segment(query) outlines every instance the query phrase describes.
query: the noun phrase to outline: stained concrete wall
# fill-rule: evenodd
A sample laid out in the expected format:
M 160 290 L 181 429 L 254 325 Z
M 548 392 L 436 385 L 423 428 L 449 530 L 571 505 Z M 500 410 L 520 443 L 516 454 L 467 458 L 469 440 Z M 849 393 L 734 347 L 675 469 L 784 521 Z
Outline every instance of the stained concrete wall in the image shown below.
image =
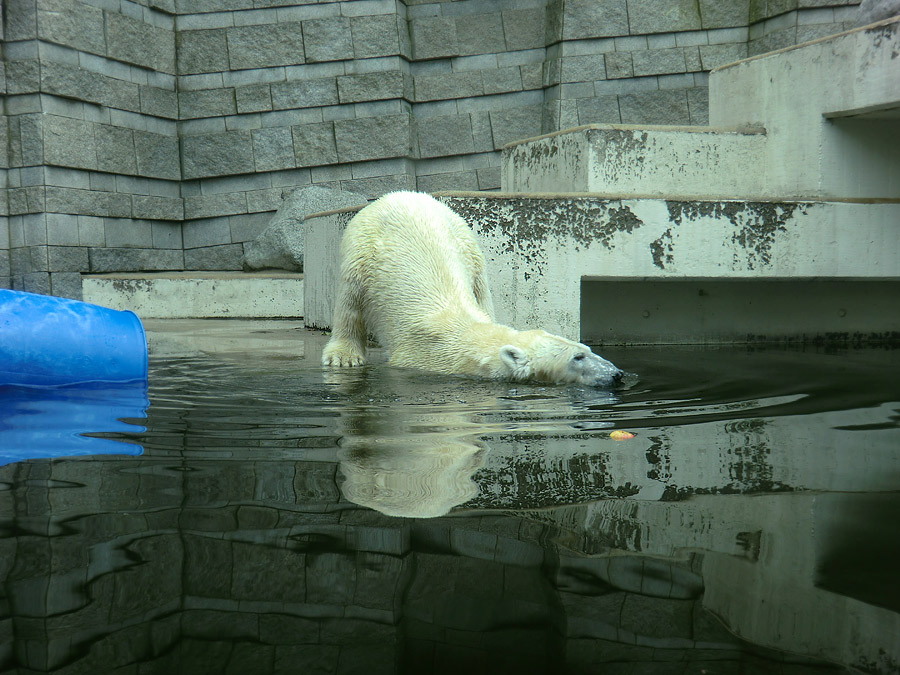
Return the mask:
M 373 197 L 396 188 L 488 190 L 499 188 L 499 148 L 512 141 L 585 123 L 700 124 L 707 122 L 707 74 L 709 69 L 753 54 L 842 30 L 854 22 L 855 0 L 734 0 L 730 2 L 523 0 L 288 2 L 141 0 L 13 0 L 5 5 L 2 84 L 5 95 L 0 160 L 0 284 L 13 288 L 79 297 L 81 272 L 239 269 L 243 245 L 261 231 L 287 191 L 311 183 L 350 188 Z

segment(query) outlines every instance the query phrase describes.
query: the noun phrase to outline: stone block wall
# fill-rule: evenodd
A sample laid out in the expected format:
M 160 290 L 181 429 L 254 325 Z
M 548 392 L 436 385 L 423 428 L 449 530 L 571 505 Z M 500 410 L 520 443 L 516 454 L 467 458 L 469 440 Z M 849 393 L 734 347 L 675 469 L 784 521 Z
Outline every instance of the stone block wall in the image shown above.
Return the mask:
M 81 274 L 119 271 L 240 269 L 243 244 L 259 235 L 287 192 L 306 183 L 345 188 L 375 197 L 391 190 L 491 190 L 499 188 L 499 149 L 509 142 L 587 123 L 704 124 L 707 120 L 707 73 L 711 68 L 761 52 L 842 30 L 852 25 L 857 0 L 677 0 L 361 0 L 351 1 L 249 0 L 9 0 L 4 16 L 2 85 L 5 93 L 0 209 L 0 285 L 79 298 Z

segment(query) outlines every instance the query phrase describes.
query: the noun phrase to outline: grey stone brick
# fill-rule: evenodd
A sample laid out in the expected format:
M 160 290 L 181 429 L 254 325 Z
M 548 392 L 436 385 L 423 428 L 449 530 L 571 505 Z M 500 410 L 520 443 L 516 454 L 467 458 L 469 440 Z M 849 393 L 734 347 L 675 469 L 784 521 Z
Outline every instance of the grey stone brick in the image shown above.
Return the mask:
M 133 195 L 132 200 L 132 213 L 135 218 L 155 220 L 181 221 L 184 217 L 183 199 L 143 195 Z
M 690 118 L 691 125 L 707 125 L 709 116 L 708 87 L 694 87 L 687 90 L 687 94 Z
M 4 18 L 5 24 L 5 33 L 2 38 L 8 41 L 29 40 L 37 37 L 37 3 L 33 0 L 7 0 Z
M 478 182 L 478 189 L 483 191 L 488 190 L 499 190 L 501 186 L 501 173 L 499 165 L 475 170 Z
M 228 47 L 225 29 L 212 30 L 182 31 L 176 32 L 177 58 L 178 73 L 183 74 L 221 72 L 228 69 Z
M 261 84 L 235 88 L 235 95 L 237 111 L 239 114 L 248 113 L 269 111 L 273 110 L 273 106 L 270 88 L 269 84 Z
M 139 86 L 139 97 L 140 99 L 139 108 L 142 113 L 169 119 L 177 119 L 178 115 L 178 101 L 176 92 L 158 87 L 152 86 Z
M 410 173 L 390 175 L 340 181 L 337 187 L 341 189 L 365 195 L 369 199 L 377 198 L 389 192 L 404 190 L 416 190 L 415 176 Z
M 256 129 L 251 132 L 255 165 L 257 171 L 270 171 L 294 168 L 296 166 L 291 129 L 284 127 L 274 127 L 276 128 Z
M 97 217 L 77 215 L 78 227 L 78 243 L 83 246 L 99 246 L 101 247 L 105 245 L 105 227 L 103 218 Z
M 417 102 L 465 98 L 482 95 L 484 91 L 481 72 L 461 72 L 430 76 L 418 76 L 414 78 L 415 97 Z
M 245 26 L 227 29 L 227 39 L 229 55 L 229 65 L 233 70 L 304 64 L 304 41 L 301 22 L 286 23 Z
M 410 116 L 406 114 L 376 117 L 337 121 L 334 124 L 335 139 L 339 162 L 348 162 L 395 157 L 405 157 L 410 155 Z
M 317 166 L 325 164 L 332 164 L 338 161 L 338 155 L 335 138 L 335 125 L 340 122 L 325 122 L 316 124 L 298 125 L 291 127 L 294 154 L 297 167 L 304 167 Z
M 50 274 L 47 272 L 36 272 L 22 275 L 22 285 L 21 290 L 32 293 L 46 295 L 51 294 Z
M 10 61 L 5 64 L 7 77 L 7 86 L 4 91 L 12 95 L 18 95 L 37 92 L 41 89 L 41 63 L 36 59 Z
M 149 222 L 127 218 L 118 219 L 110 218 L 105 220 L 106 240 L 106 245 L 111 248 L 124 247 L 152 247 L 152 230 Z
M 56 0 L 51 3 L 39 5 L 37 11 L 37 34 L 40 39 L 96 54 L 105 54 L 106 50 L 103 10 L 74 0 Z
M 699 47 L 694 46 L 684 48 L 685 67 L 687 72 L 694 72 L 702 70 L 702 65 Z
M 47 115 L 44 121 L 44 159 L 45 163 L 84 169 L 97 169 L 97 160 L 93 129 L 93 124 L 79 120 L 51 115 Z
M 315 107 L 333 105 L 338 103 L 337 85 L 334 78 L 321 78 L 323 79 L 295 80 L 271 85 L 272 106 L 276 110 Z
M 423 158 L 438 157 L 462 154 L 469 154 L 474 152 L 473 134 L 469 114 L 462 115 L 429 117 L 416 120 L 416 125 L 419 153 L 419 157 Z
M 506 49 L 510 51 L 534 49 L 539 49 L 545 47 L 545 19 L 546 11 L 544 7 L 506 10 L 502 12 L 503 33 L 505 38 Z M 498 51 L 495 45 L 494 51 Z
M 152 239 L 153 248 L 172 249 L 183 249 L 182 230 L 182 226 L 181 222 L 172 223 L 158 222 L 151 223 Z
M 747 44 L 724 44 L 700 46 L 699 50 L 702 67 L 705 70 L 711 70 L 719 66 L 734 62 L 743 59 L 747 57 Z
M 229 54 L 229 64 L 232 69 L 245 69 L 295 65 L 304 63 L 304 37 L 302 31 L 302 24 L 298 22 L 245 26 L 227 29 L 227 38 Z
M 585 82 L 606 79 L 606 73 L 604 59 L 604 55 L 598 54 L 599 55 L 577 56 L 565 57 L 561 59 L 560 83 Z
M 643 124 L 686 125 L 690 124 L 690 114 L 685 90 L 661 90 L 619 95 L 619 104 L 622 123 L 629 124 Z
M 234 90 L 228 87 L 224 88 L 180 92 L 178 96 L 178 102 L 180 114 L 180 119 L 189 119 L 230 115 L 234 115 L 237 111 Z
M 406 26 L 405 21 L 401 23 L 396 15 L 385 15 L 381 16 L 361 16 L 351 18 L 350 23 L 354 57 L 358 59 L 387 56 L 399 54 L 401 49 L 400 36 L 401 31 L 406 32 Z
M 428 17 L 411 20 L 409 23 L 412 52 L 415 59 L 420 60 L 449 57 L 458 55 L 459 51 L 456 30 L 456 20 L 452 17 Z
M 107 55 L 118 60 L 167 73 L 175 73 L 175 52 L 174 31 L 158 27 L 116 12 L 106 12 Z
M 337 78 L 338 97 L 341 103 L 353 103 L 389 99 L 404 97 L 404 78 L 402 73 L 398 71 L 389 71 L 387 72 L 377 72 L 355 75 L 349 75 Z
M 524 64 L 519 67 L 523 89 L 528 90 L 540 89 L 542 86 L 542 72 L 543 68 L 541 63 L 535 63 L 531 64 Z
M 747 26 L 749 22 L 751 0 L 699 0 L 699 5 L 702 27 L 706 29 L 742 26 Z
M 189 270 L 202 270 L 206 271 L 225 270 L 242 270 L 243 247 L 240 243 L 231 244 L 209 247 L 190 249 L 184 250 L 184 269 Z
M 224 216 L 247 213 L 247 206 L 245 192 L 232 192 L 228 193 L 212 194 L 188 197 L 184 198 L 184 219 L 193 220 L 205 218 L 216 218 Z M 219 241 L 201 243 L 192 245 L 202 245 L 212 243 L 222 243 Z M 191 245 L 186 241 L 185 246 Z
M 188 136 L 182 138 L 183 172 L 185 179 L 240 174 L 253 172 L 253 158 L 250 131 L 241 130 L 212 135 Z
M 661 33 L 680 31 L 697 30 L 701 29 L 701 19 L 697 0 L 628 0 L 628 10 L 630 31 L 634 34 Z
M 106 213 L 109 217 L 116 218 L 131 218 L 133 214 L 132 209 L 132 200 L 131 195 L 122 193 L 110 192 L 106 192 L 106 202 L 107 208 Z
M 89 259 L 87 247 L 73 246 L 47 246 L 48 264 L 48 271 L 55 272 L 85 272 L 89 271 Z
M 142 176 L 175 180 L 181 179 L 181 171 L 178 138 L 144 131 L 134 131 L 134 140 L 138 174 Z
M 505 145 L 514 141 L 537 136 L 542 133 L 542 106 L 535 105 L 533 106 L 523 106 L 511 109 L 491 112 L 490 115 L 494 146 L 497 150 Z
M 632 52 L 633 68 L 635 77 L 660 74 L 681 73 L 687 72 L 683 49 L 679 48 L 671 48 L 673 49 L 652 50 Z
M 78 272 L 50 272 L 50 292 L 53 296 L 78 300 L 82 300 L 82 289 L 81 274 Z
M 441 173 L 422 175 L 416 176 L 417 190 L 424 192 L 431 193 L 442 191 L 476 191 L 479 189 L 478 182 L 478 177 L 475 170 L 468 171 Z
M 130 129 L 105 125 L 94 125 L 97 157 L 97 170 L 115 174 L 126 174 L 133 175 L 137 173 L 137 168 L 134 139 L 134 132 Z
M 352 58 L 353 48 L 350 19 L 345 17 L 332 17 L 334 18 L 316 19 L 303 22 L 303 42 L 306 61 L 310 63 L 332 61 L 348 60 Z
M 580 99 L 577 102 L 578 125 L 605 123 L 621 123 L 619 111 L 618 97 L 614 95 L 606 95 L 592 98 Z
M 209 219 L 186 222 L 183 228 L 183 240 L 185 249 L 233 243 L 231 236 L 231 230 L 228 217 L 218 217 Z
M 457 37 L 457 46 L 459 55 L 463 56 L 467 55 L 488 54 L 502 50 L 503 23 L 500 14 L 496 12 L 466 15 L 456 17 L 456 24 L 455 33 Z
M 513 66 L 511 67 L 497 69 L 491 72 L 488 76 L 484 78 L 484 93 L 487 95 L 520 91 L 523 89 L 520 67 Z
M 634 72 L 632 64 L 632 56 L 633 52 L 613 52 L 605 55 L 606 75 L 607 79 L 612 79 L 629 78 L 634 76 Z
M 147 248 L 117 248 L 110 247 L 106 248 L 89 248 L 90 266 L 90 272 L 98 273 L 153 271 L 171 271 L 184 269 L 184 256 L 182 251 Z
M 626 35 L 629 31 L 629 13 L 626 8 L 626 0 L 567 0 L 563 3 L 562 32 L 562 38 L 567 40 Z M 632 25 L 632 32 L 645 32 L 635 30 Z

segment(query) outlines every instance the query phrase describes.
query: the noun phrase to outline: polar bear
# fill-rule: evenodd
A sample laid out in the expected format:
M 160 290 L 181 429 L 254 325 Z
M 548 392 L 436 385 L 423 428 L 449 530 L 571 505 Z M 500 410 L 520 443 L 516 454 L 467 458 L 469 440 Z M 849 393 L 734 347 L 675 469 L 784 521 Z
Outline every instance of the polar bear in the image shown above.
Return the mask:
M 366 362 L 366 340 L 370 332 L 388 352 L 390 365 L 500 380 L 609 386 L 618 383 L 624 374 L 613 364 L 592 353 L 588 346 L 539 330 L 519 331 L 496 322 L 486 275 L 484 257 L 468 224 L 448 207 L 427 194 L 394 191 L 368 205 L 352 218 L 342 238 L 340 279 L 332 326 L 332 334 L 323 352 L 322 365 L 336 367 L 360 366 Z

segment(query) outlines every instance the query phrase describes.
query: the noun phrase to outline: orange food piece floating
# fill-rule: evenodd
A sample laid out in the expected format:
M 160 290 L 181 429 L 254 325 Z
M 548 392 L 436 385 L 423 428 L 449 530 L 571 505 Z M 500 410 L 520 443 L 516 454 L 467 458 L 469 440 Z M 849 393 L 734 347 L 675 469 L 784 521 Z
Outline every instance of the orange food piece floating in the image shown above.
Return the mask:
M 610 433 L 610 438 L 614 440 L 626 440 L 634 438 L 635 434 L 627 431 L 621 430 L 615 430 Z

